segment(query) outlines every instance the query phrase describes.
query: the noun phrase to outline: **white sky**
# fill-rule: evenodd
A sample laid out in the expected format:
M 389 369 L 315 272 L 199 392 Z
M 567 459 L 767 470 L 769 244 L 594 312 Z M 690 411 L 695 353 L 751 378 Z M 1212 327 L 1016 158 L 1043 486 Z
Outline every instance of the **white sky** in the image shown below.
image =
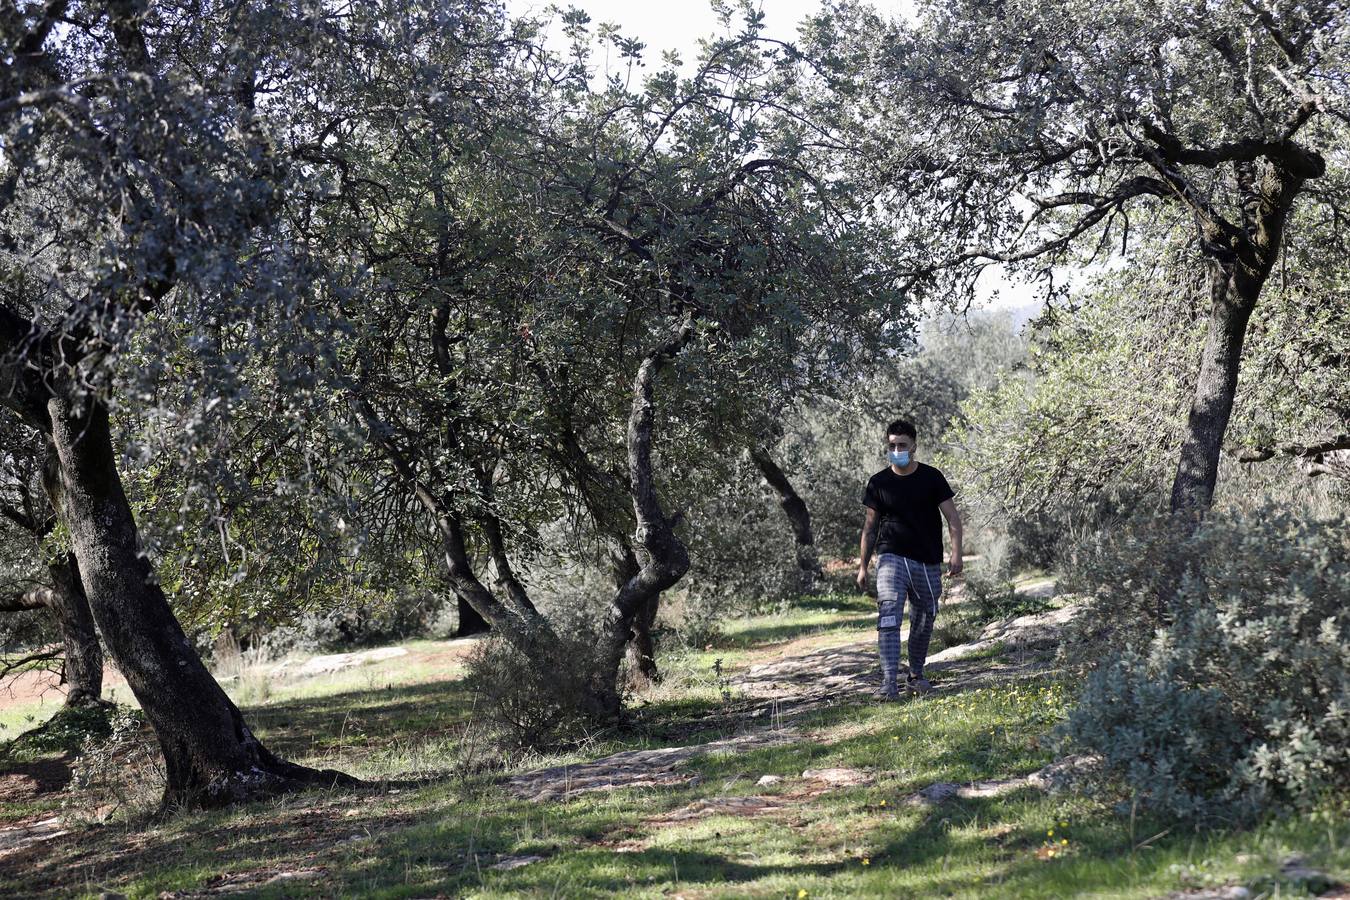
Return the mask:
M 562 0 L 557 0 L 560 7 L 574 6 L 590 14 L 592 24 L 611 23 L 619 25 L 621 32 L 644 42 L 648 47 L 644 54 L 650 68 L 658 63 L 664 50 L 676 49 L 686 63 L 695 59 L 699 39 L 713 34 L 719 26 L 708 0 Z M 819 9 L 820 0 L 760 0 L 760 7 L 764 14 L 766 35 L 772 38 L 787 40 L 794 38 L 800 20 Z M 530 13 L 544 14 L 550 4 L 548 0 L 506 0 L 507 11 L 515 15 Z M 878 9 L 898 15 L 908 15 L 913 9 L 913 0 L 872 0 Z
M 557 0 L 560 7 L 575 6 L 590 15 L 592 28 L 601 23 L 614 23 L 625 36 L 634 38 L 646 44 L 643 54 L 646 70 L 658 67 L 664 50 L 675 49 L 686 66 L 696 59 L 699 39 L 714 35 L 720 26 L 708 0 Z M 765 16 L 765 33 L 771 39 L 794 40 L 800 20 L 819 9 L 820 0 L 760 0 L 760 7 Z M 982 279 L 994 309 L 1019 309 L 1034 303 L 1033 288 L 1003 277 L 990 267 Z M 504 0 L 510 15 L 546 14 L 551 0 Z M 913 15 L 914 0 L 871 0 L 876 8 L 898 17 Z

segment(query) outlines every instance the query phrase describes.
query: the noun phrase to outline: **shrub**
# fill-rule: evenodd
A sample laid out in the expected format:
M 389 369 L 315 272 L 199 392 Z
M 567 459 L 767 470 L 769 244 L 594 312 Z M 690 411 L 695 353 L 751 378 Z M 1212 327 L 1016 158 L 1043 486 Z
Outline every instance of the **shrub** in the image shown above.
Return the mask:
M 316 652 L 345 650 L 355 647 L 371 646 L 426 636 L 435 630 L 447 604 L 447 593 L 409 592 L 396 597 L 374 599 L 324 610 L 305 611 L 293 623 L 260 632 L 255 641 L 265 643 L 270 654 L 280 656 L 289 651 Z M 448 605 L 454 607 L 453 599 Z
M 548 750 L 574 745 L 589 737 L 594 723 L 588 702 L 602 668 L 600 633 L 592 620 L 576 616 L 555 622 L 559 640 L 544 651 L 549 657 L 541 666 L 538 660 L 529 660 L 500 636 L 487 637 L 468 657 L 466 683 L 477 699 L 476 708 L 498 743 L 517 748 Z
M 162 752 L 142 712 L 125 706 L 117 706 L 110 711 L 107 722 L 110 727 L 105 734 L 89 734 L 72 766 L 72 778 L 67 790 L 69 795 L 67 805 L 76 810 L 97 810 L 99 818 L 105 818 L 114 810 L 127 806 L 136 811 L 149 808 L 159 801 L 165 784 Z
M 0 758 L 15 758 L 52 753 L 77 754 L 88 740 L 99 740 L 107 737 L 112 729 L 113 704 L 101 701 L 70 706 L 63 706 L 46 722 L 0 745 Z
M 1141 804 L 1188 819 L 1242 820 L 1273 806 L 1308 807 L 1325 792 L 1350 787 L 1350 541 L 1350 516 L 1314 522 L 1268 507 L 1246 516 L 1216 516 L 1189 536 L 1156 519 L 1098 548 L 1084 577 L 1096 583 L 1094 600 L 1080 619 L 1134 619 L 1096 627 L 1095 634 L 1108 634 L 1118 645 L 1087 677 L 1084 692 L 1062 731 L 1070 746 L 1100 754 L 1109 773 Z M 1168 626 L 1156 628 L 1157 596 L 1167 597 Z

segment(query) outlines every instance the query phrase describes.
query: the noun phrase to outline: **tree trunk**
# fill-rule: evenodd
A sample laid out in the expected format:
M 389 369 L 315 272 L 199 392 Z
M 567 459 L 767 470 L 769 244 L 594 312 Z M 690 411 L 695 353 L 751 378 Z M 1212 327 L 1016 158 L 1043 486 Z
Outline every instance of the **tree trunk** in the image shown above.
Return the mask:
M 462 597 L 457 595 L 456 599 L 458 614 L 458 624 L 453 637 L 461 638 L 489 632 L 491 627 L 487 620 Z
M 1243 273 L 1239 263 L 1226 264 L 1211 261 L 1212 300 L 1206 340 L 1201 355 L 1200 367 L 1171 494 L 1171 512 L 1198 520 L 1212 505 L 1223 444 L 1235 399 L 1247 326 L 1259 296 L 1261 283 Z
M 652 632 L 660 605 L 660 594 L 658 593 L 640 607 L 634 616 L 626 656 L 630 680 L 634 687 L 642 689 L 660 682 L 661 676 L 655 658 L 655 648 Z M 627 582 L 638 574 L 640 567 L 631 547 L 624 541 L 612 547 L 610 552 L 612 569 L 616 590 L 621 590 Z
M 629 485 L 636 523 L 634 548 L 639 570 L 615 594 L 605 618 L 605 653 L 597 699 L 609 718 L 616 720 L 623 714 L 618 679 L 625 649 L 632 636 L 634 620 L 647 605 L 656 603 L 661 592 L 676 584 L 689 568 L 688 550 L 674 531 L 675 520 L 665 515 L 658 498 L 651 458 L 655 408 L 654 396 L 655 380 L 661 369 L 683 349 L 694 336 L 694 322 L 687 319 L 669 340 L 646 355 L 635 378 L 626 438 Z
M 1234 403 L 1247 327 L 1264 285 L 1280 252 L 1284 231 L 1295 199 L 1307 179 L 1320 177 L 1326 169 L 1321 157 L 1287 141 L 1279 159 L 1238 162 L 1233 165 L 1241 193 L 1242 230 L 1236 233 L 1231 226 L 1220 227 L 1213 221 L 1201 224 L 1201 242 L 1209 267 L 1211 305 L 1206 340 L 1171 495 L 1171 511 L 1176 515 L 1197 523 L 1212 505 L 1222 448 Z
M 314 770 L 277 758 L 254 736 L 238 710 L 208 672 L 174 616 L 140 545 L 137 528 L 117 471 L 106 407 L 91 400 L 83 414 L 62 398 L 48 400 L 54 445 L 60 461 L 60 488 L 54 506 L 69 529 L 80 576 L 95 619 L 109 650 L 159 738 L 166 765 L 165 807 L 217 807 L 314 784 L 357 783 L 340 772 Z
M 103 674 L 103 656 L 89 603 L 80 580 L 78 567 L 73 554 L 66 554 L 65 558 L 51 563 L 48 568 L 53 584 L 48 604 L 60 627 L 64 645 L 64 680 L 67 686 L 65 706 L 77 706 L 95 704 L 101 701 Z
M 764 449 L 752 447 L 749 452 L 752 459 L 770 486 L 779 494 L 780 504 L 790 523 L 794 533 L 797 564 L 802 573 L 804 588 L 809 592 L 816 591 L 823 574 L 816 551 L 810 514 L 807 505 L 794 488 L 787 476 Z

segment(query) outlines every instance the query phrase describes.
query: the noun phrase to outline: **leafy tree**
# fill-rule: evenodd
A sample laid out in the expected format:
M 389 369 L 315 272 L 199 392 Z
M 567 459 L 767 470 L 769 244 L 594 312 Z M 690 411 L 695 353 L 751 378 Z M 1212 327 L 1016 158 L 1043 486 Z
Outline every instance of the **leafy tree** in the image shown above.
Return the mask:
M 238 710 L 207 672 L 179 624 L 147 558 L 118 468 L 112 417 L 119 408 L 153 403 L 153 394 L 114 391 L 122 355 L 148 317 L 178 318 L 184 332 L 207 341 L 214 327 L 278 298 L 284 253 L 240 252 L 273 218 L 286 168 L 256 114 L 260 95 L 275 103 L 286 90 L 307 91 L 294 77 L 321 31 L 318 12 L 208 4 L 58 3 L 5 10 L 0 34 L 8 61 L 0 82 L 0 122 L 5 150 L 0 181 L 3 289 L 0 305 L 0 406 L 51 441 L 60 465 L 52 503 L 68 534 L 99 632 L 159 737 L 167 772 L 165 804 L 214 805 L 346 776 L 304 768 L 276 757 L 254 736 Z
M 1136 503 L 1165 495 L 1169 465 L 1184 440 L 1188 399 L 1194 390 L 1189 354 L 1205 329 L 1206 286 L 1164 251 L 1158 253 L 1154 278 L 1140 279 L 1129 272 L 1106 274 L 1074 298 L 1073 313 L 1053 313 L 1036 325 L 1028 374 L 1010 376 L 966 404 L 967 421 L 956 437 L 962 474 L 1011 515 L 1089 506 L 1105 494 L 1127 495 Z M 1238 384 L 1227 450 L 1238 461 L 1259 462 L 1279 456 L 1299 457 L 1310 474 L 1340 475 L 1336 453 L 1347 418 L 1347 338 L 1350 322 L 1340 258 L 1333 241 L 1311 243 L 1271 289 L 1279 301 L 1261 305 L 1253 314 L 1246 352 L 1251 359 Z M 1230 494 L 1249 489 L 1250 479 L 1243 479 Z
M 610 720 L 620 712 L 617 676 L 625 645 L 687 568 L 687 550 L 660 486 L 715 466 L 722 448 L 746 446 L 768 422 L 762 412 L 796 391 L 839 377 L 903 330 L 903 316 L 887 327 L 887 310 L 902 309 L 891 272 L 874 264 L 882 245 L 868 218 L 791 112 L 795 60 L 761 38 L 753 18 L 742 33 L 708 44 L 692 77 L 680 78 L 670 63 L 634 89 L 618 78 L 591 89 L 585 17 L 569 12 L 562 21 L 575 43 L 570 59 L 537 53 L 515 60 L 520 32 L 487 34 L 478 44 L 509 64 L 505 73 L 477 79 L 474 99 L 442 90 L 432 74 L 473 66 L 464 49 L 430 31 L 422 33 L 425 65 L 402 70 L 396 102 L 355 104 L 364 113 L 335 127 L 323 161 L 351 187 L 342 200 L 297 211 L 359 275 L 327 300 L 340 336 L 333 370 L 346 402 L 384 460 L 370 477 L 401 486 L 407 515 L 438 541 L 452 590 L 527 656 L 553 641 L 551 620 L 532 601 L 521 565 L 541 553 L 540 530 L 561 517 L 585 518 L 613 561 L 615 591 L 603 604 L 604 662 L 594 684 L 593 713 Z M 639 52 L 631 42 L 609 35 L 625 58 Z
M 1205 330 L 1170 494 L 1173 511 L 1196 515 L 1210 506 L 1252 316 L 1281 257 L 1317 238 L 1296 219 L 1344 222 L 1347 190 L 1343 174 L 1328 175 L 1328 159 L 1343 157 L 1350 106 L 1345 77 L 1348 28 L 1343 4 L 1327 2 L 1281 5 L 1245 0 L 1190 4 L 1145 1 L 1091 5 L 972 1 L 921 6 L 919 24 L 888 23 L 863 6 L 841 3 L 816 22 L 811 39 L 834 52 L 855 152 L 850 169 L 880 186 L 907 241 L 908 270 L 929 290 L 956 302 L 972 296 L 980 273 L 997 264 L 1033 276 L 1052 277 L 1054 266 L 1107 258 L 1142 277 L 1154 246 L 1130 242 L 1140 226 L 1156 223 L 1186 248 L 1187 265 L 1206 282 Z

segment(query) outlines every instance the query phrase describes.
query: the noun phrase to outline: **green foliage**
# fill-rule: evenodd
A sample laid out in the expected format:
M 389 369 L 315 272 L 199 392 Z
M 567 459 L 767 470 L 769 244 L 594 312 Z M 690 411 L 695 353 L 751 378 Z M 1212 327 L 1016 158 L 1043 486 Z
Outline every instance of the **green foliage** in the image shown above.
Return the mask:
M 330 608 L 306 612 L 292 623 L 279 625 L 265 623 L 256 628 L 256 640 L 264 642 L 274 652 L 295 650 L 308 652 L 384 644 L 429 635 L 447 602 L 445 593 L 411 592 L 361 600 L 353 599 Z
M 1080 616 L 1079 660 L 1094 648 L 1103 661 L 1090 670 L 1083 693 L 1063 732 L 1071 746 L 1102 755 L 1108 773 L 1120 780 L 1138 803 L 1192 820 L 1244 820 L 1274 805 L 1312 806 L 1328 791 L 1350 787 L 1350 612 L 1350 516 L 1317 521 L 1269 507 L 1247 516 L 1215 516 L 1192 534 L 1160 519 L 1147 519 L 1078 560 L 1085 581 L 1096 584 L 1090 607 Z M 1164 602 L 1170 625 L 1158 627 L 1158 607 Z
M 115 709 L 111 703 L 98 702 L 63 706 L 47 721 L 5 743 L 0 750 L 0 759 L 54 753 L 75 755 L 90 743 L 102 741 L 112 734 Z
M 107 729 L 87 735 L 72 766 L 72 776 L 69 788 L 71 804 L 84 812 L 105 807 L 143 809 L 158 801 L 165 782 L 164 763 L 153 734 L 141 710 L 118 705 L 107 711 Z
M 686 646 L 703 647 L 726 621 L 738 615 L 775 608 L 801 593 L 804 577 L 796 562 L 794 535 L 775 492 L 767 486 L 744 452 L 712 473 L 686 484 L 675 495 L 690 524 L 684 531 L 691 555 L 691 568 L 685 580 L 680 612 L 672 616 L 678 640 Z
M 574 746 L 592 736 L 594 692 L 603 671 L 603 642 L 593 619 L 574 614 L 555 619 L 556 641 L 544 645 L 539 656 L 530 659 L 499 635 L 488 636 L 468 657 L 465 684 L 475 694 L 478 719 L 499 745 L 541 751 Z

